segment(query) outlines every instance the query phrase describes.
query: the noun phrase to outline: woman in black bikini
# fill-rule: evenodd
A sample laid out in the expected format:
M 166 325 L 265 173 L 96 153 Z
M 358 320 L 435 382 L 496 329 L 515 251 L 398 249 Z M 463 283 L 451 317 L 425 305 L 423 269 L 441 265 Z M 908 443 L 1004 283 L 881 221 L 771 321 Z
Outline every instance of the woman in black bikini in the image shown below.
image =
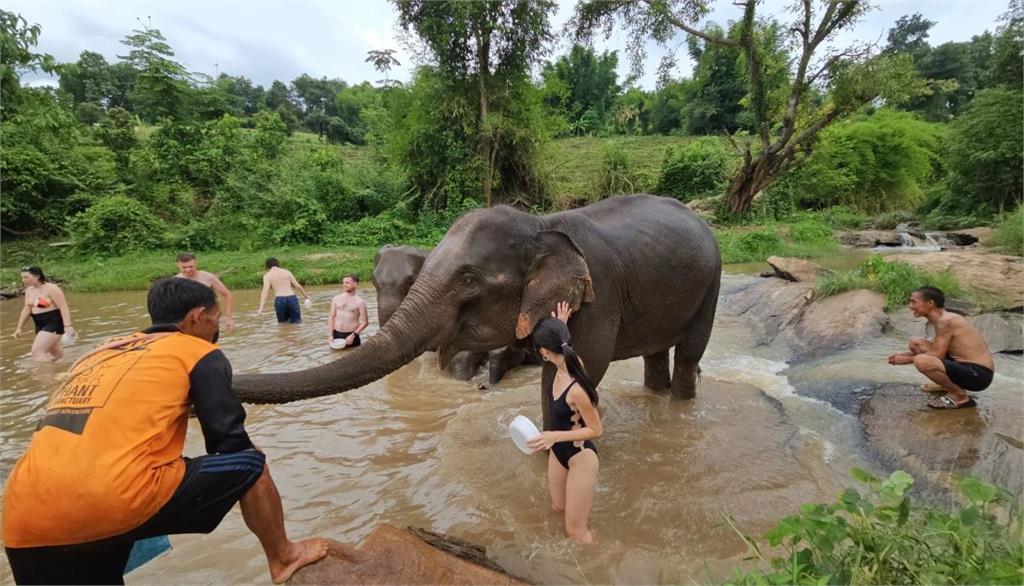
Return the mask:
M 598 400 L 597 391 L 572 347 L 570 334 L 566 322 L 569 316 L 568 304 L 563 302 L 558 304 L 557 318 L 547 318 L 539 322 L 532 332 L 533 343 L 543 359 L 552 363 L 557 369 L 550 397 L 551 431 L 545 431 L 530 441 L 528 445 L 536 451 L 549 450 L 548 467 L 549 492 L 555 511 L 565 512 L 565 527 L 569 538 L 581 543 L 592 543 L 592 535 L 587 524 L 595 490 L 599 463 L 594 440 L 602 435 L 603 429 L 597 408 Z
M 55 361 L 63 357 L 61 338 L 65 331 L 74 332 L 71 322 L 70 311 L 63 292 L 56 284 L 48 282 L 41 269 L 35 265 L 22 269 L 21 279 L 25 289 L 25 305 L 19 317 L 14 337 L 20 336 L 24 322 L 31 315 L 35 326 L 36 335 L 32 345 L 31 354 L 34 359 L 40 361 Z

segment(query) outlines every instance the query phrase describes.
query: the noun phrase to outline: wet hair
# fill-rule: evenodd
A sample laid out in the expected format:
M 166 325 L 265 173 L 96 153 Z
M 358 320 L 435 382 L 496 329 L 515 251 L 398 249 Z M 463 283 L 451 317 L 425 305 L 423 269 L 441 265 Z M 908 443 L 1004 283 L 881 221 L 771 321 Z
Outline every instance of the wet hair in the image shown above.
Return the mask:
M 564 356 L 567 369 L 569 373 L 585 391 L 594 406 L 598 405 L 598 395 L 596 387 L 585 370 L 579 358 L 571 344 L 571 336 L 565 323 L 555 318 L 543 318 L 535 327 L 532 333 L 532 338 L 535 349 L 543 348 Z
M 346 279 L 344 278 L 349 278 L 353 280 L 354 282 L 359 283 L 360 281 L 359 277 L 357 274 L 354 273 L 350 274 L 343 275 L 342 280 Z
M 945 295 L 940 289 L 930 286 L 924 286 L 914 290 L 914 292 L 919 293 L 924 300 L 934 302 L 935 306 L 940 309 L 944 308 L 945 302 Z
M 185 252 L 186 253 L 179 253 L 176 258 L 177 262 L 187 262 L 195 260 L 196 258 L 194 254 Z
M 272 257 L 267 258 L 265 262 L 265 266 L 268 270 L 269 269 L 273 267 L 280 267 L 279 262 L 276 258 Z
M 24 272 L 30 273 L 38 279 L 40 283 L 46 283 L 47 280 L 41 268 L 37 266 L 27 266 L 20 269 Z
M 198 282 L 184 278 L 170 277 L 158 281 L 150 288 L 147 298 L 148 311 L 153 324 L 176 324 L 181 322 L 192 308 L 200 307 L 209 310 L 217 305 L 216 296 L 211 288 Z

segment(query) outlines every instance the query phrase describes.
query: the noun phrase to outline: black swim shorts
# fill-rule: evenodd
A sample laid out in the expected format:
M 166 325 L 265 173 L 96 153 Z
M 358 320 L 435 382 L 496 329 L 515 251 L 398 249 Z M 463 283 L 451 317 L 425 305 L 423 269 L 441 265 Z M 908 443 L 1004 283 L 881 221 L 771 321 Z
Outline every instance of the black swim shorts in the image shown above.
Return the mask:
M 60 310 L 53 310 L 51 311 L 35 314 L 31 314 L 37 335 L 41 331 L 61 335 L 65 334 L 65 327 Z
M 154 516 L 137 528 L 124 534 L 101 540 L 80 544 L 26 548 L 5 548 L 17 584 L 123 584 L 124 569 L 135 541 L 162 535 L 193 533 L 209 533 L 218 526 L 226 514 L 248 491 L 261 475 L 265 467 L 265 456 L 255 449 L 236 453 L 211 455 L 187 459 L 184 477 L 170 499 Z
M 332 335 L 333 339 L 346 339 L 348 336 L 353 334 L 353 332 L 342 332 L 334 330 Z M 355 334 L 353 343 L 348 345 L 350 347 L 356 347 L 361 345 L 361 339 L 359 334 Z
M 987 388 L 991 384 L 994 374 L 992 370 L 984 366 L 978 364 L 967 362 L 960 362 L 947 358 L 942 359 L 947 375 L 953 383 L 965 390 L 972 391 L 981 391 Z

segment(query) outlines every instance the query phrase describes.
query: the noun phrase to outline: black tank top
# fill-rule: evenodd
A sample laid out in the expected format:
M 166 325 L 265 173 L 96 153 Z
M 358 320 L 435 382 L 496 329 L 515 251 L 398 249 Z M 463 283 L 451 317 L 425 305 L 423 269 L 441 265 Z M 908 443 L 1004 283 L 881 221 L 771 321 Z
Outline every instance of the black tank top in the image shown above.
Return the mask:
M 554 399 L 549 395 L 552 431 L 568 431 L 585 427 L 586 425 L 578 411 L 574 410 L 567 402 L 567 397 L 569 390 L 578 382 L 574 379 L 566 388 L 558 398 Z

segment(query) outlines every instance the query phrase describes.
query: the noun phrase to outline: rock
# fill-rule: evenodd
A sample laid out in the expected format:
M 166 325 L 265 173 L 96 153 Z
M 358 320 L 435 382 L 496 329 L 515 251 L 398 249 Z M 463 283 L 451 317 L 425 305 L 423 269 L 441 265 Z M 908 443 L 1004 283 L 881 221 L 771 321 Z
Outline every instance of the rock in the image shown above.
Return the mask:
M 392 584 L 415 585 L 493 584 L 509 585 L 526 583 L 507 575 L 495 564 L 486 558 L 482 548 L 454 539 L 418 530 L 402 530 L 391 525 L 384 524 L 377 527 L 357 550 L 332 541 L 327 558 L 296 571 L 288 584 Z
M 870 398 L 861 404 L 858 416 L 868 444 L 892 468 L 905 470 L 918 479 L 949 488 L 959 476 L 970 474 L 1004 486 L 1013 494 L 1020 494 L 1024 488 L 1024 438 L 1020 423 L 1024 417 L 1019 391 L 1007 392 L 994 389 L 977 394 L 978 408 L 942 412 L 925 407 L 928 398 L 916 385 L 886 384 L 875 388 Z
M 12 289 L 4 288 L 0 290 L 0 299 L 10 299 L 15 298 L 20 296 L 24 293 L 23 289 Z
M 1020 353 L 1024 351 L 1024 319 L 1017 315 L 1009 314 L 987 313 L 968 318 L 969 322 L 979 331 L 986 341 L 990 352 Z
M 800 318 L 789 331 L 797 355 L 805 358 L 811 356 L 831 353 L 881 335 L 889 321 L 884 311 L 885 299 L 883 295 L 869 290 L 859 289 L 817 300 L 807 306 Z
M 759 282 L 755 285 L 721 297 L 720 310 L 723 314 L 743 318 L 749 324 L 754 342 L 759 345 L 771 345 L 784 330 L 792 326 L 803 310 L 813 297 L 813 285 L 806 283 L 793 283 L 777 279 L 768 279 Z
M 772 256 L 767 259 L 768 264 L 774 269 L 775 276 L 789 281 L 811 283 L 815 282 L 819 276 L 829 271 L 813 262 L 801 259 Z
M 904 243 L 899 234 L 893 231 L 871 230 L 865 230 L 861 231 L 849 231 L 840 233 L 838 237 L 839 242 L 846 245 L 855 247 L 900 246 Z
M 974 228 L 958 230 L 955 234 L 962 235 L 967 235 L 973 237 L 976 243 L 983 246 L 988 244 L 992 237 L 992 228 L 988 227 L 978 227 Z
M 964 249 L 952 251 L 908 254 L 886 253 L 886 260 L 897 260 L 925 270 L 936 272 L 950 270 L 963 287 L 979 290 L 995 298 L 1008 299 L 1010 307 L 1024 304 L 1024 258 L 987 252 L 977 249 Z

